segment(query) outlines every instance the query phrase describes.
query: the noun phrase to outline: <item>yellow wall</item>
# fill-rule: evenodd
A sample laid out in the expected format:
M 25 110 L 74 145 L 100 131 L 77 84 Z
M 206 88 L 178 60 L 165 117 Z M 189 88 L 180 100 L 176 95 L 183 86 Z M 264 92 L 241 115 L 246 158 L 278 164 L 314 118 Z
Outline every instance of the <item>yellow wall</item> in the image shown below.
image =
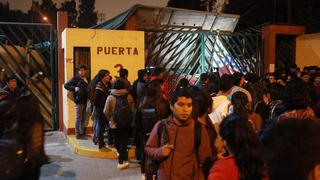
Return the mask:
M 129 76 L 128 78 L 131 83 L 137 78 L 137 71 L 144 68 L 144 32 L 140 31 L 107 30 L 66 28 L 62 34 L 62 47 L 64 50 L 65 76 L 65 82 L 66 82 L 73 77 L 73 51 L 74 47 L 90 47 L 91 55 L 91 79 L 102 69 L 106 69 L 109 70 L 112 76 L 118 76 L 117 69 L 113 67 L 117 64 L 122 64 L 129 72 Z M 63 97 L 63 120 L 65 128 L 74 128 L 75 114 L 75 104 L 71 100 L 67 98 L 67 92 L 64 88 Z M 91 120 L 89 126 L 93 125 Z M 106 52 L 103 50 L 106 49 Z
M 316 34 L 310 34 L 306 35 L 298 36 L 296 40 L 296 63 L 298 67 L 302 68 L 306 66 L 317 65 L 315 66 L 320 66 L 320 33 Z

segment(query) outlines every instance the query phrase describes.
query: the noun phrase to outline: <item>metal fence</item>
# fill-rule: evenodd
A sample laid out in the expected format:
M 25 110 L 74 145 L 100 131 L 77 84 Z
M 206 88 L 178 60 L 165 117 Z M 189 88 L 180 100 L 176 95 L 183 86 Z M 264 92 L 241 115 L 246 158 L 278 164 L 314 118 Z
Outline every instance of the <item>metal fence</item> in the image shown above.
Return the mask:
M 187 29 L 183 28 L 179 29 L 175 28 L 152 31 L 146 31 L 146 50 L 147 54 L 146 61 L 146 66 L 152 66 L 163 67 L 169 74 L 169 83 L 170 81 L 173 88 L 180 78 L 186 78 L 193 83 L 197 83 L 198 80 L 201 73 L 209 73 L 216 72 L 220 74 L 227 73 L 231 74 L 236 71 L 244 73 L 251 72 L 259 75 L 263 73 L 263 64 L 261 58 L 262 57 L 261 38 L 260 34 L 254 33 L 239 33 L 227 34 L 216 32 L 200 32 L 195 29 Z
M 21 87 L 22 86 L 28 88 L 38 100 L 40 104 L 40 111 L 45 120 L 46 129 L 58 129 L 58 120 L 57 116 L 58 106 L 57 85 L 56 87 L 57 77 L 56 34 L 52 24 L 14 23 L 0 22 L 0 66 L 2 75 L 0 76 L 4 77 L 9 74 L 15 74 Z
M 295 36 L 283 35 L 277 35 L 276 38 L 276 69 L 282 70 L 287 68 L 289 64 L 295 63 Z

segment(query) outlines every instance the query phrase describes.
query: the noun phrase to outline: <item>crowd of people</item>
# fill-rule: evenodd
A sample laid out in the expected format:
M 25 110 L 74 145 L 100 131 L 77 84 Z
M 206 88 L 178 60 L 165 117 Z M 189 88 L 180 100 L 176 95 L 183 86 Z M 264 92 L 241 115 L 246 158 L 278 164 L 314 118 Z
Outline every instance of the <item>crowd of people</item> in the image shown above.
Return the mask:
M 155 68 L 151 73 L 145 69 L 138 70 L 137 78 L 132 85 L 128 79 L 128 70 L 124 68 L 119 69 L 119 75 L 113 77 L 108 70 L 101 69 L 91 81 L 87 76 L 87 69 L 84 65 L 79 67 L 79 74 L 65 83 L 64 88 L 73 93 L 73 99 L 76 105 L 75 133 L 77 139 L 85 138 L 85 119 L 91 111 L 93 115 L 93 142 L 100 149 L 108 147 L 115 147 L 118 154 L 118 162 L 117 169 L 122 170 L 129 167 L 128 156 L 128 144 L 136 145 L 136 159 L 140 162 L 142 179 L 156 179 L 163 180 L 172 179 L 247 180 L 269 179 L 273 180 L 292 179 L 320 179 L 320 115 L 320 68 L 315 66 L 306 67 L 301 71 L 294 63 L 289 69 L 266 74 L 263 78 L 251 73 L 243 74 L 237 71 L 233 74 L 203 73 L 196 84 L 191 84 L 188 78 L 180 78 L 170 93 L 163 68 Z M 13 95 L 10 79 L 3 90 Z M 9 97 L 2 92 L 0 98 Z M 1 127 L 1 133 L 5 134 L 5 128 Z
M 287 71 L 278 71 L 274 73 L 267 73 L 263 78 L 251 73 L 244 74 L 237 72 L 230 74 L 204 73 L 200 75 L 199 82 L 192 84 L 185 78 L 181 78 L 169 94 L 168 83 L 163 75 L 163 69 L 157 68 L 151 73 L 144 69 L 138 71 L 138 78 L 132 85 L 128 80 L 128 69 L 119 69 L 119 76 L 112 81 L 112 77 L 108 70 L 101 70 L 90 83 L 83 72 L 87 69 L 80 66 L 79 76 L 75 77 L 65 84 L 65 88 L 76 93 L 83 91 L 93 106 L 94 122 L 94 133 L 93 142 L 100 148 L 107 146 L 116 147 L 118 154 L 118 169 L 125 169 L 129 167 L 128 158 L 128 144 L 134 144 L 136 148 L 136 157 L 140 162 L 141 167 L 142 179 L 289 179 L 298 179 L 319 178 L 320 159 L 314 153 L 320 150 L 317 136 L 320 126 L 318 118 L 320 117 L 320 71 L 318 67 L 314 66 L 304 68 L 302 72 L 296 65 L 291 65 Z M 77 104 L 76 129 L 76 138 L 82 138 L 83 129 L 81 115 L 88 105 L 87 100 Z M 104 137 L 107 133 L 107 139 L 106 143 Z M 134 142 L 128 141 L 135 138 Z M 303 131 L 304 128 L 311 131 Z M 78 78 L 78 82 L 73 81 Z

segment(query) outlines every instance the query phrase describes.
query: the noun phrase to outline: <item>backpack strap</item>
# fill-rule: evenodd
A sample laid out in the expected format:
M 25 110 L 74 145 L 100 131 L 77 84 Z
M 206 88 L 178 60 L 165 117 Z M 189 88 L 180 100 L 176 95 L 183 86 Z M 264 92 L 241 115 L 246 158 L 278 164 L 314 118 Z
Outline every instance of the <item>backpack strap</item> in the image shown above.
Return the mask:
M 201 123 L 196 120 L 195 119 L 194 128 L 194 146 L 195 152 L 197 159 L 198 164 L 199 162 L 199 150 L 201 143 Z M 169 143 L 169 139 L 167 129 L 166 130 L 167 119 L 162 119 L 164 120 L 160 120 L 160 122 L 157 133 L 158 133 L 158 143 L 160 147 L 161 142 L 161 138 L 163 138 L 164 142 L 164 144 L 168 144 Z
M 199 120 L 195 120 L 194 125 L 194 146 L 195 152 L 197 159 L 198 164 L 199 162 L 199 150 L 201 142 L 201 126 L 200 122 L 197 121 Z
M 166 130 L 167 119 L 162 119 L 164 120 L 160 120 L 160 122 L 157 133 L 158 133 L 158 143 L 160 147 L 161 142 L 161 138 L 163 138 L 164 142 L 164 144 L 168 144 L 169 143 L 169 139 L 167 129 Z
M 256 102 L 253 109 L 253 112 L 256 112 L 256 110 L 258 106 L 258 105 L 262 103 L 261 99 L 260 101 Z
M 272 118 L 275 110 L 277 106 L 281 104 L 281 101 L 277 100 L 279 101 L 276 101 L 276 102 L 273 106 L 270 113 L 270 117 Z

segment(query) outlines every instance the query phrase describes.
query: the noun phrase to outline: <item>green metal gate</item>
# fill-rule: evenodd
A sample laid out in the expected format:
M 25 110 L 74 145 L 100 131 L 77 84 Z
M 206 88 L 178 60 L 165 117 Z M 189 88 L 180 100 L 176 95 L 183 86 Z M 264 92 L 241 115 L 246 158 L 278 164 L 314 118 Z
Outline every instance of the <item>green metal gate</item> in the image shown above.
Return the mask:
M 172 82 L 171 87 L 174 87 L 178 80 L 183 77 L 187 78 L 193 83 L 197 83 L 198 80 L 201 73 L 208 72 L 206 73 L 218 72 L 220 75 L 224 73 L 232 73 L 236 71 L 244 73 L 249 72 L 259 74 L 257 75 L 263 74 L 263 64 L 261 58 L 261 38 L 260 34 L 254 33 L 232 33 L 227 34 L 216 32 L 201 32 L 196 29 L 180 28 L 169 28 L 164 30 L 152 31 L 146 31 L 146 49 L 147 55 L 146 62 L 146 66 L 154 66 L 163 67 L 169 74 L 169 82 Z
M 9 74 L 15 74 L 19 82 L 23 86 L 27 87 L 39 101 L 41 113 L 45 120 L 46 129 L 58 129 L 58 110 L 57 77 L 57 43 L 56 32 L 51 24 L 19 23 L 0 22 L 0 66 L 2 77 Z

